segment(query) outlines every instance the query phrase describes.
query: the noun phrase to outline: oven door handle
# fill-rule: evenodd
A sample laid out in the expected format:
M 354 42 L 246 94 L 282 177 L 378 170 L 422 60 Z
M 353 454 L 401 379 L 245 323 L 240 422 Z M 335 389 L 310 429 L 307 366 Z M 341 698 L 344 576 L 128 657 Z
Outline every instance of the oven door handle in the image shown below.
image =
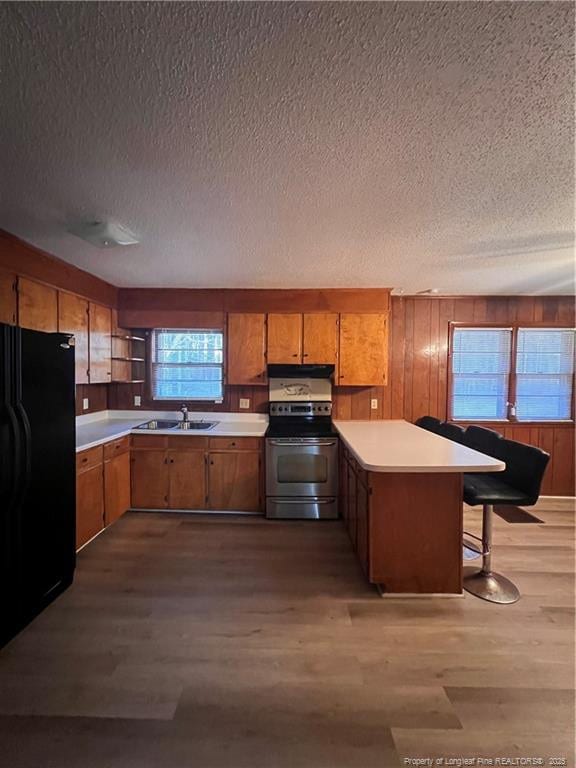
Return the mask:
M 328 441 L 303 443 L 299 442 L 291 442 L 279 440 L 269 439 L 269 444 L 274 446 L 289 447 L 325 447 L 334 446 L 338 443 L 335 441 Z
M 334 504 L 336 500 L 333 498 L 326 499 L 314 498 L 313 497 L 308 499 L 303 503 L 315 504 Z M 303 498 L 301 496 L 300 498 L 290 499 L 283 498 L 279 500 L 273 499 L 276 503 L 284 505 L 285 504 L 296 504 L 301 505 L 303 502 Z

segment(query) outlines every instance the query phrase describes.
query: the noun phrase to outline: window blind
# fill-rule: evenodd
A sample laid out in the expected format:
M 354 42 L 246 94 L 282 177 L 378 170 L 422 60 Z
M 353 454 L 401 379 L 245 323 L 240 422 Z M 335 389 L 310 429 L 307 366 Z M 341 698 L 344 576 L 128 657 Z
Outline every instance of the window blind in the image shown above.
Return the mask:
M 571 412 L 572 381 L 574 372 L 574 329 L 536 328 L 520 328 L 518 332 L 516 369 L 516 418 L 520 421 L 570 420 Z
M 220 330 L 180 329 L 154 329 L 152 334 L 151 351 L 151 383 L 153 400 L 221 400 L 223 396 L 223 334 Z
M 507 418 L 507 410 L 512 334 L 512 328 L 454 328 L 452 342 L 452 418 L 459 420 L 503 420 Z

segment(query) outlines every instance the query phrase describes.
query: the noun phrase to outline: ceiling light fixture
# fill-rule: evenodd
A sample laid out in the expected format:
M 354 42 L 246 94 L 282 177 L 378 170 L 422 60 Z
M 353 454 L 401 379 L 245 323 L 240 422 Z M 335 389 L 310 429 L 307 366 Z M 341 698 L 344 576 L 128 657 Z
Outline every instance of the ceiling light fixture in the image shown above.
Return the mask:
M 67 231 L 99 248 L 108 248 L 120 246 L 125 246 L 138 244 L 139 240 L 129 229 L 115 222 L 109 221 L 88 221 L 72 225 Z

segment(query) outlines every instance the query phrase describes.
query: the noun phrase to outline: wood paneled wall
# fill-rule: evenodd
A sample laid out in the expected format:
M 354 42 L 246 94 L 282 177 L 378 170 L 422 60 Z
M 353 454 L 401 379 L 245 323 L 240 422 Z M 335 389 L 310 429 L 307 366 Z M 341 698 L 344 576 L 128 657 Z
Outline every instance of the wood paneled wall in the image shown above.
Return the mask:
M 21 240 L 12 234 L 0 229 L 0 266 L 15 273 L 52 286 L 62 290 L 74 293 L 96 302 L 112 307 L 116 307 L 118 300 L 118 289 L 109 283 L 75 266 L 41 250 Z
M 80 415 L 92 413 L 108 409 L 108 389 L 109 385 L 105 384 L 80 384 L 76 386 L 76 415 Z M 88 409 L 83 409 L 83 399 L 88 397 L 89 403 Z

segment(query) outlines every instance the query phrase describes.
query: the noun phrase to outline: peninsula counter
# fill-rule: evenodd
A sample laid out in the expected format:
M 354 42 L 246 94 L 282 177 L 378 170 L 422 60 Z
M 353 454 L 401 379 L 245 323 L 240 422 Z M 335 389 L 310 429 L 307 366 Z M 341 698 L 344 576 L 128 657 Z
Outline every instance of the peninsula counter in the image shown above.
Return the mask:
M 504 463 L 401 420 L 385 421 L 335 421 L 341 440 L 340 475 L 340 499 L 342 514 L 354 547 L 367 578 L 379 588 L 383 595 L 460 595 L 462 591 L 462 538 L 463 516 L 462 482 L 464 472 L 497 472 L 505 469 Z

